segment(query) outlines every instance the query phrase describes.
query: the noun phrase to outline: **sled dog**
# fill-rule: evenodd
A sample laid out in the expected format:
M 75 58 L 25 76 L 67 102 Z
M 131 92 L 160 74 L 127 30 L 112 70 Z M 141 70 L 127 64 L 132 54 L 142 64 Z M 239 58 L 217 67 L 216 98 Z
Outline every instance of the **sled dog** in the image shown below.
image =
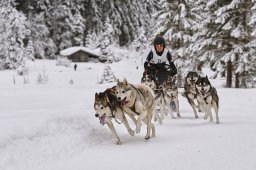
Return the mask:
M 160 125 L 161 123 L 162 125 L 162 121 L 164 118 L 164 108 L 165 108 L 163 96 L 164 95 L 163 92 L 162 88 L 160 89 L 157 84 L 157 81 L 153 78 L 153 74 L 152 76 L 149 72 L 149 74 L 144 74 L 141 80 L 141 83 L 146 85 L 150 87 L 154 92 L 155 98 L 154 97 L 156 106 L 159 106 L 160 110 L 161 117 L 156 109 L 154 116 L 154 121 L 158 121 Z
M 197 101 L 197 105 L 198 104 L 197 97 L 196 85 L 195 85 L 199 77 L 198 73 L 194 72 L 191 71 L 190 73 L 189 71 L 185 79 L 184 87 L 184 91 L 182 95 L 187 98 L 188 102 L 192 108 L 195 115 L 195 118 L 198 118 L 197 110 L 196 109 L 200 108 L 196 105 L 195 101 Z
M 151 135 L 153 138 L 155 135 L 155 128 L 152 122 L 151 122 L 155 109 L 154 93 L 151 89 L 151 88 L 143 84 L 134 85 L 130 84 L 124 77 L 124 79 L 121 83 L 118 79 L 117 81 L 116 90 L 116 96 L 118 101 L 120 101 L 125 111 L 128 112 L 126 108 L 130 108 L 135 113 L 138 115 L 136 125 L 136 130 L 135 128 L 136 133 L 139 133 L 142 125 L 142 121 L 146 124 L 147 128 L 147 133 L 145 137 L 146 140 L 150 139 Z M 152 131 L 152 136 L 151 134 Z
M 120 104 L 117 100 L 115 94 L 115 87 L 111 87 L 113 88 L 108 89 L 103 92 L 97 93 L 95 93 L 95 97 L 94 108 L 96 112 L 95 117 L 98 117 L 100 121 L 101 124 L 103 125 L 107 124 L 113 135 L 117 140 L 117 144 L 121 144 L 121 141 L 119 137 L 116 132 L 115 128 L 112 122 L 113 119 L 115 119 L 117 123 L 121 123 L 122 122 L 124 124 L 128 131 L 131 136 L 134 136 L 134 132 L 130 127 L 126 118 L 124 114 L 124 112 Z M 128 114 L 134 122 L 135 124 L 136 122 L 136 120 L 134 116 L 129 113 Z
M 148 86 L 153 90 L 155 90 L 157 87 L 157 83 L 155 79 L 154 80 L 153 75 L 149 74 L 145 74 L 145 76 L 144 74 L 141 80 L 141 83 L 147 85 Z
M 219 100 L 216 89 L 215 88 L 211 86 L 210 82 L 207 76 L 205 77 L 200 77 L 199 75 L 199 78 L 196 83 L 197 99 L 199 103 L 199 109 L 203 111 L 205 114 L 204 119 L 207 119 L 209 115 L 210 117 L 210 122 L 213 122 L 212 111 L 211 113 L 212 108 L 213 108 L 216 114 L 216 123 L 219 123 L 218 108 L 219 110 Z
M 174 78 L 169 77 L 163 84 L 163 93 L 165 94 L 164 96 L 164 100 L 168 109 L 171 114 L 172 118 L 175 118 L 173 114 L 173 110 L 174 111 L 177 113 L 177 117 L 180 117 L 179 105 L 178 94 L 178 89 L 176 84 L 175 83 L 176 79 Z

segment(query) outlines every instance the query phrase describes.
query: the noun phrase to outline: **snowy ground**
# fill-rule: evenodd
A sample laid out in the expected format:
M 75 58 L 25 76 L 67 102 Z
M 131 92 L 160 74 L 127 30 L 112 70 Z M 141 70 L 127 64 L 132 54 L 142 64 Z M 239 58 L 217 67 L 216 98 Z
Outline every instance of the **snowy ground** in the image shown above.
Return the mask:
M 99 124 L 99 120 L 94 117 L 93 105 L 95 92 L 99 92 L 115 84 L 96 84 L 97 79 L 102 73 L 105 64 L 97 63 L 78 63 L 78 71 L 74 72 L 73 68 L 55 67 L 55 61 L 45 61 L 45 68 L 50 83 L 43 85 L 36 84 L 37 75 L 43 70 L 43 61 L 37 61 L 30 64 L 29 84 L 23 84 L 23 77 L 17 77 L 12 71 L 0 71 L 0 170 L 22 170 L 91 170 L 104 170 L 108 169 L 115 170 L 142 170 L 164 170 L 168 169 L 177 170 L 232 170 L 251 170 L 256 169 L 256 146 L 256 111 L 255 107 L 256 99 L 256 89 L 223 89 L 223 80 L 211 80 L 218 92 L 220 100 L 220 118 L 221 124 L 210 123 L 202 119 L 202 113 L 199 119 L 195 119 L 192 110 L 185 99 L 180 96 L 180 107 L 182 119 L 172 119 L 169 115 L 162 126 L 155 122 L 157 136 L 148 141 L 144 141 L 145 126 L 142 127 L 142 132 L 133 137 L 129 136 L 123 125 L 115 125 L 124 145 L 117 146 L 108 128 Z M 139 83 L 142 72 L 141 60 L 129 59 L 111 65 L 113 71 L 118 78 L 126 77 L 131 83 Z M 70 78 L 74 81 L 74 85 L 69 84 Z M 17 84 L 13 84 L 14 74 Z

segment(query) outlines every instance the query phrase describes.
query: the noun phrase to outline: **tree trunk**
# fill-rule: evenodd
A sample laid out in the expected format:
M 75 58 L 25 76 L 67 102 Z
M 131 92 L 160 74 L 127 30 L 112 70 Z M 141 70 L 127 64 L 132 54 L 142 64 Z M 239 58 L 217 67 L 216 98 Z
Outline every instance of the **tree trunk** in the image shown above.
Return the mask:
M 244 72 L 240 74 L 240 87 L 245 88 L 247 88 L 246 77 L 246 73 Z
M 231 60 L 230 59 L 227 63 L 227 72 L 226 76 L 227 74 L 226 81 L 226 86 L 227 88 L 231 88 L 232 86 L 232 70 L 233 68 Z
M 178 88 L 181 88 L 182 86 L 182 78 L 180 69 L 178 69 L 177 78 L 177 84 Z
M 239 88 L 239 83 L 240 85 L 239 78 L 240 78 L 239 73 L 236 73 L 235 76 L 235 88 Z

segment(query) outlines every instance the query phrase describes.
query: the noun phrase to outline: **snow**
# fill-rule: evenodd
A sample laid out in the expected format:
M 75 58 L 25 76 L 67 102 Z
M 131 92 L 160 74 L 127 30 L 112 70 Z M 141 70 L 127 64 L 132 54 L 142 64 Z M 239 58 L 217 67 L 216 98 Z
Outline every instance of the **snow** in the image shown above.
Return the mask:
M 64 56 L 68 56 L 76 52 L 81 50 L 82 51 L 86 52 L 94 56 L 98 56 L 100 55 L 98 50 L 97 49 L 93 50 L 89 48 L 81 46 L 76 46 L 78 47 L 70 47 L 61 51 L 60 50 L 60 54 Z
M 185 169 L 196 170 L 225 170 L 229 169 L 236 170 L 251 170 L 256 168 L 254 160 L 256 156 L 256 116 L 255 112 L 256 94 L 256 89 L 232 89 L 223 88 L 224 80 L 210 80 L 217 89 L 220 100 L 220 124 L 211 123 L 203 119 L 203 113 L 199 114 L 200 119 L 194 119 L 194 114 L 185 98 L 179 96 L 181 119 L 171 119 L 170 115 L 163 121 L 163 125 L 156 124 L 156 137 L 145 142 L 144 138 L 146 129 L 142 125 L 142 132 L 131 137 L 122 124 L 114 123 L 123 144 L 117 146 L 107 126 L 102 126 L 94 115 L 95 114 L 93 106 L 95 93 L 103 91 L 107 88 L 115 85 L 115 83 L 103 84 L 97 84 L 97 80 L 102 73 L 106 64 L 98 63 L 79 63 L 76 72 L 70 67 L 55 66 L 56 61 L 38 60 L 29 63 L 29 84 L 23 84 L 23 77 L 17 76 L 14 71 L 1 71 L 0 98 L 0 170 L 43 170 L 47 169 L 56 170 L 68 170 L 72 169 L 79 170 L 101 170 L 105 169 L 118 170 L 139 170 L 143 169 L 152 170 L 159 170 L 174 169 L 181 170 Z M 125 59 L 117 63 L 111 64 L 112 71 L 120 79 L 126 78 L 132 83 L 139 83 L 143 68 L 140 58 Z M 37 84 L 37 75 L 45 70 L 49 80 L 47 84 Z M 71 78 L 75 84 L 68 84 Z M 135 127 L 129 119 L 131 127 Z M 16 84 L 12 83 L 15 76 Z

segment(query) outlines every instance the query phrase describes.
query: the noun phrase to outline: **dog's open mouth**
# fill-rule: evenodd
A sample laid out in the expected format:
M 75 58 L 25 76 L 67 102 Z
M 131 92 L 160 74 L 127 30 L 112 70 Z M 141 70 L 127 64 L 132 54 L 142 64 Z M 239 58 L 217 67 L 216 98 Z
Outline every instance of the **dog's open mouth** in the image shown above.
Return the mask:
M 105 112 L 100 118 L 99 116 L 100 123 L 103 125 L 105 125 L 106 121 L 105 120 L 106 116 Z
M 196 81 L 194 80 L 190 80 L 191 84 L 195 84 Z
M 202 95 L 204 95 L 208 92 L 205 90 L 204 90 L 201 89 L 200 91 Z
M 129 102 L 126 100 L 126 96 L 121 102 L 122 105 L 125 105 Z

